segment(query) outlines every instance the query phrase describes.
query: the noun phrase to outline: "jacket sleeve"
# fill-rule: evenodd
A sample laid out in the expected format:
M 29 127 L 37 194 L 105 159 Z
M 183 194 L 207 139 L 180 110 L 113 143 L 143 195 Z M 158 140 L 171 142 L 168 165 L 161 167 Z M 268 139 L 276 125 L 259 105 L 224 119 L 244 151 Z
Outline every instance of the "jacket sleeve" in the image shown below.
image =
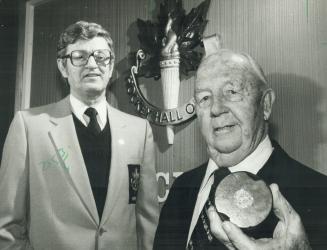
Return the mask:
M 154 250 L 178 250 L 186 248 L 187 238 L 195 204 L 199 190 L 199 185 L 203 175 L 201 174 L 203 171 L 200 169 L 201 173 L 191 173 L 190 172 L 184 173 L 175 179 L 171 187 L 167 198 L 161 210 L 159 221 L 154 242 Z M 196 168 L 197 172 L 199 168 Z
M 0 170 L 0 249 L 27 249 L 29 244 L 27 229 L 27 221 L 28 183 L 28 152 L 26 131 L 22 115 L 19 111 L 15 116 L 10 126 L 8 134 L 5 142 L 2 159 Z
M 141 169 L 141 173 L 138 192 L 137 196 L 136 209 L 136 225 L 138 244 L 138 250 L 149 250 L 153 248 L 153 242 L 156 229 L 159 217 L 158 189 L 156 177 L 154 148 L 153 137 L 151 126 L 146 120 L 146 129 L 144 147 L 143 161 Z
M 180 220 L 182 220 L 183 216 L 180 212 L 180 207 L 176 204 L 179 204 L 179 198 L 183 198 L 179 194 L 179 188 L 175 186 L 179 179 L 177 178 L 170 189 L 169 194 L 161 210 L 160 217 L 155 237 L 154 244 L 154 250 L 170 250 L 185 249 L 185 246 L 181 240 L 183 238 L 183 234 L 180 227 Z

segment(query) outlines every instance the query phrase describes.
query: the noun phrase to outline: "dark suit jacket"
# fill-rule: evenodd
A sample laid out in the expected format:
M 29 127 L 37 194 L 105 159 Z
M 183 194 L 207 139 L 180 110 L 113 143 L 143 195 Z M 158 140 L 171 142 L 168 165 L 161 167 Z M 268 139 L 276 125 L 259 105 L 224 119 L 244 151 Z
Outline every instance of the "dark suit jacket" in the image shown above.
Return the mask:
M 282 193 L 299 214 L 301 218 L 313 249 L 327 249 L 327 177 L 309 168 L 289 157 L 285 151 L 276 143 L 273 143 L 274 151 L 264 166 L 257 174 L 268 184 L 277 183 Z M 198 192 L 207 167 L 207 162 L 201 166 L 186 172 L 176 179 L 171 189 L 168 197 L 162 209 L 155 238 L 154 250 L 160 250 L 167 249 L 171 250 L 176 249 L 185 249 L 189 229 Z M 260 226 L 246 232 L 251 236 L 256 238 L 271 237 L 274 229 L 277 223 L 277 219 L 272 212 Z

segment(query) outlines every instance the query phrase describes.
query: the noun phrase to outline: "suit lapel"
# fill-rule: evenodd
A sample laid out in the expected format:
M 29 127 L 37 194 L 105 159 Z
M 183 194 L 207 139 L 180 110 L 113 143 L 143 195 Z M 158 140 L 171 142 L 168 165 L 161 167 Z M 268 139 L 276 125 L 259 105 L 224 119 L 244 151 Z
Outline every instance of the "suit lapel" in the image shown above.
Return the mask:
M 121 194 L 120 189 L 126 188 L 126 184 L 122 180 L 124 179 L 123 175 L 125 174 L 122 168 L 123 164 L 122 159 L 127 156 L 121 155 L 121 147 L 125 144 L 124 140 L 121 136 L 125 133 L 126 125 L 119 113 L 108 104 L 108 117 L 110 126 L 111 134 L 111 161 L 110 168 L 109 181 L 106 200 L 104 209 L 101 221 L 101 225 L 105 224 L 105 223 L 109 218 L 113 210 L 115 205 L 117 205 L 117 200 Z
M 191 186 L 189 187 L 190 189 L 188 201 L 189 201 L 188 205 L 190 208 L 189 220 L 189 224 L 187 226 L 188 230 L 188 234 L 186 236 L 186 247 L 193 232 L 195 226 L 197 222 L 197 220 L 196 220 L 194 225 L 191 225 L 192 223 L 193 216 L 195 207 L 200 189 L 200 187 L 207 169 L 208 162 L 207 162 L 202 165 L 193 171 L 197 171 L 194 174 L 194 178 L 192 178 L 192 182 L 190 184 Z
M 268 160 L 264 165 L 259 171 L 257 175 L 265 181 L 268 185 L 272 183 L 281 181 L 282 175 L 283 177 L 283 171 L 288 170 L 283 167 L 286 159 L 285 156 L 286 154 L 276 142 L 272 141 L 274 149 L 271 155 Z M 290 177 L 286 175 L 288 179 Z
M 194 173 L 194 178 L 192 178 L 192 182 L 190 183 L 189 184 L 190 191 L 189 194 L 189 200 L 188 198 L 191 208 L 192 206 L 192 212 L 191 216 L 192 216 L 195 205 L 200 188 L 202 182 L 207 168 L 208 162 L 207 162 L 203 164 L 196 169 L 193 170 L 197 172 Z
M 79 197 L 83 205 L 89 213 L 96 225 L 99 225 L 99 219 L 94 198 L 92 192 L 87 172 L 76 133 L 71 111 L 69 99 L 68 97 L 56 104 L 54 115 L 49 119 L 55 126 L 50 130 L 49 135 L 51 141 L 57 152 L 66 152 L 64 159 L 59 153 L 60 164 L 62 164 L 62 170 Z

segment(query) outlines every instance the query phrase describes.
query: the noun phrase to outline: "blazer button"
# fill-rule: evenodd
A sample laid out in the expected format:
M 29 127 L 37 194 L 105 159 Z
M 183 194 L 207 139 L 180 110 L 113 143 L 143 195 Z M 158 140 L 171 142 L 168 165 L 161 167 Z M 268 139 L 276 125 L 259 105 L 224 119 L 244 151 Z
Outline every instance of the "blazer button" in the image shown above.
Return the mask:
M 106 230 L 102 228 L 99 229 L 99 233 L 100 237 L 105 231 L 106 233 Z

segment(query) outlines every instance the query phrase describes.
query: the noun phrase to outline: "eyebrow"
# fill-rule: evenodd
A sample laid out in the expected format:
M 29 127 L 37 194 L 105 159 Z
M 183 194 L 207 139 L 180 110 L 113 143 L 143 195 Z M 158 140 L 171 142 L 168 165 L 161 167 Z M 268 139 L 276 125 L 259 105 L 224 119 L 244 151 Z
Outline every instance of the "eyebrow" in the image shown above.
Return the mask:
M 203 92 L 212 92 L 212 90 L 207 88 L 195 88 L 194 93 L 195 94 Z
M 207 91 L 211 92 L 212 90 L 213 89 L 205 88 L 195 88 L 194 92 L 195 91 L 196 92 L 203 91 Z
M 235 87 L 233 86 L 237 87 L 241 87 L 244 88 L 245 86 L 244 81 L 236 80 L 232 80 L 234 81 L 227 81 L 225 82 L 225 86 L 229 86 L 228 85 Z

